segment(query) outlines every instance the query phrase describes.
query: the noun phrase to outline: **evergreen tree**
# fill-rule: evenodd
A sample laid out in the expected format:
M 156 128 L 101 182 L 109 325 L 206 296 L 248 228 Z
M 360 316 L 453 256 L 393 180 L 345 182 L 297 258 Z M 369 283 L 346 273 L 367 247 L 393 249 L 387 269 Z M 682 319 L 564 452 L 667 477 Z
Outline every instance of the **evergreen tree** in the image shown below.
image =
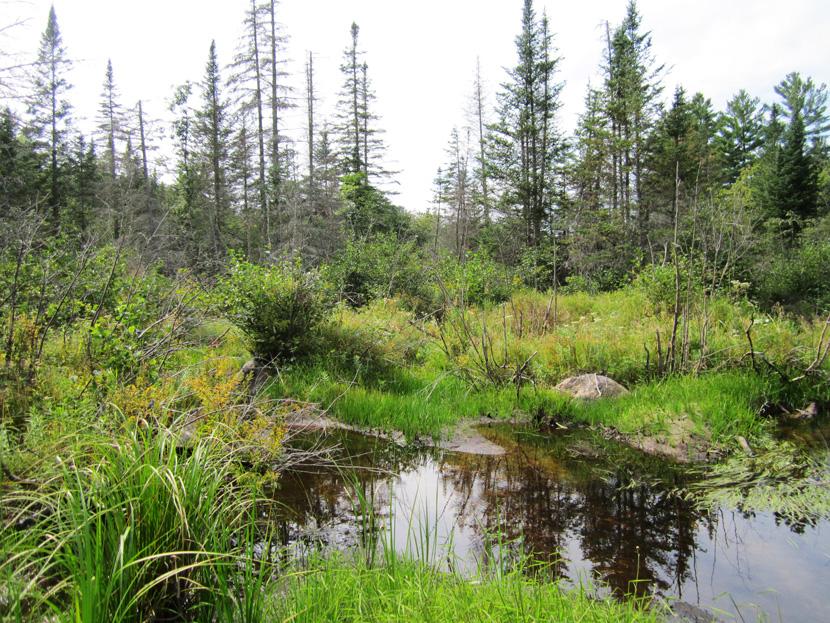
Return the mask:
M 338 103 L 336 128 L 342 171 L 346 173 L 362 173 L 368 184 L 385 181 L 394 174 L 384 167 L 385 147 L 381 136 L 383 131 L 377 126 L 378 116 L 372 111 L 375 97 L 368 74 L 368 65 L 365 61 L 365 52 L 359 49 L 359 26 L 354 22 L 350 28 L 351 40 L 350 46 L 343 52 L 343 61 L 340 67 L 344 80 Z
M 778 170 L 778 202 L 779 214 L 784 220 L 799 224 L 816 215 L 818 192 L 818 179 L 813 157 L 808 148 L 806 127 L 801 112 L 796 111 L 791 119 L 784 137 L 784 142 L 780 156 Z M 796 230 L 801 225 L 795 225 Z
M 718 124 L 719 128 L 717 139 L 718 149 L 723 162 L 725 181 L 730 184 L 735 182 L 744 169 L 755 160 L 763 143 L 763 114 L 760 108 L 760 102 L 758 98 L 752 98 L 745 90 L 741 90 L 727 103 L 727 110 L 719 116 Z
M 75 142 L 71 163 L 71 174 L 72 186 L 70 209 L 70 217 L 75 228 L 82 233 L 88 232 L 93 217 L 99 207 L 97 195 L 101 184 L 98 160 L 93 141 L 86 141 L 83 135 L 79 134 Z
M 105 203 L 109 212 L 112 224 L 113 237 L 117 240 L 120 236 L 122 224 L 128 215 L 124 214 L 124 205 L 118 189 L 118 160 L 116 143 L 124 134 L 123 110 L 118 100 L 119 94 L 114 79 L 112 63 L 108 59 L 99 107 L 98 122 L 98 130 L 104 141 L 104 159 L 107 175 L 103 190 Z
M 642 32 L 642 21 L 634 0 L 629 0 L 625 18 L 612 34 L 607 26 L 607 39 L 604 101 L 611 131 L 610 146 L 610 196 L 612 209 L 618 214 L 623 224 L 629 226 L 636 213 L 641 247 L 646 244 L 650 218 L 647 201 L 642 201 L 645 162 L 647 157 L 646 148 L 657 111 L 657 99 L 662 89 L 659 79 L 663 66 L 657 66 L 651 51 L 651 36 L 649 32 Z
M 20 134 L 17 119 L 8 107 L 0 115 L 0 219 L 5 218 L 13 211 L 30 208 L 31 194 L 36 185 L 36 174 L 35 161 L 31 146 Z
M 501 200 L 506 207 L 520 218 L 523 224 L 526 244 L 536 247 L 541 239 L 543 226 L 553 210 L 554 182 L 563 145 L 555 127 L 555 115 L 560 105 L 559 98 L 561 84 L 554 81 L 559 59 L 555 57 L 546 17 L 537 20 L 532 0 L 525 0 L 522 17 L 522 30 L 516 40 L 518 63 L 509 73 L 509 81 L 503 84 L 499 96 L 498 121 L 491 128 L 491 158 L 494 178 L 500 182 L 503 192 Z
M 252 111 L 255 122 L 251 130 L 257 150 L 255 188 L 262 232 L 261 237 L 265 244 L 266 249 L 270 249 L 272 240 L 272 208 L 267 183 L 265 109 L 266 99 L 264 95 L 266 84 L 264 72 L 267 68 L 264 63 L 268 18 L 265 11 L 271 7 L 257 6 L 256 0 L 250 0 L 250 6 L 246 13 L 244 23 L 244 33 L 240 48 L 231 66 L 232 74 L 229 81 L 237 95 L 235 103 L 243 115 Z M 278 101 L 272 97 L 273 102 Z
M 45 156 L 45 194 L 52 224 L 56 230 L 60 224 L 60 207 L 64 200 L 65 184 L 63 169 L 67 159 L 66 137 L 69 131 L 71 107 L 66 97 L 71 87 L 66 77 L 71 64 L 64 46 L 53 5 L 50 10 L 46 28 L 42 35 L 37 58 L 32 71 L 32 90 L 27 102 L 30 119 L 28 130 L 37 151 Z
M 227 217 L 228 201 L 226 185 L 227 145 L 230 133 L 227 127 L 227 106 L 221 94 L 221 79 L 216 50 L 215 40 L 211 42 L 204 78 L 201 85 L 203 104 L 196 117 L 195 131 L 200 150 L 201 165 L 206 170 L 209 183 L 205 187 L 207 219 L 209 226 L 209 237 L 213 259 L 218 258 L 223 250 L 223 231 Z

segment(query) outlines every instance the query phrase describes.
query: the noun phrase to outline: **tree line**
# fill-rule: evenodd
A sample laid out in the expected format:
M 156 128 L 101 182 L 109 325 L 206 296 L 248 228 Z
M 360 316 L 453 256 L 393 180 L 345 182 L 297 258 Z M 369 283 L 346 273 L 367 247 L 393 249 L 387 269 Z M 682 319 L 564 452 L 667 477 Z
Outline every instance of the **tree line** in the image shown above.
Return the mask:
M 202 79 L 178 86 L 169 98 L 175 152 L 175 178 L 163 178 L 152 167 L 152 152 L 157 149 L 142 101 L 123 103 L 112 63 L 106 64 L 94 135 L 86 137 L 73 122 L 69 73 L 72 63 L 52 7 L 29 76 L 25 111 L 6 108 L 0 115 L 0 221 L 13 222 L 24 214 L 42 219 L 47 235 L 135 246 L 172 270 L 184 267 L 209 275 L 221 271 L 231 252 L 258 263 L 299 256 L 309 264 L 325 263 L 368 245 L 376 253 L 396 253 L 395 239 L 420 258 L 438 254 L 464 263 L 473 255 L 491 257 L 533 287 L 615 288 L 646 265 L 672 265 L 677 281 L 682 273 L 715 286 L 748 284 L 772 303 L 804 296 L 804 284 L 830 257 L 827 243 L 830 172 L 826 86 L 793 72 L 776 85 L 777 101 L 765 103 L 741 89 L 717 112 L 708 97 L 677 86 L 669 94 L 665 70 L 652 51 L 652 39 L 633 0 L 620 24 L 606 23 L 603 50 L 597 50 L 601 81 L 588 87 L 577 129 L 571 134 L 561 129 L 561 56 L 551 18 L 523 0 L 514 63 L 495 92 L 489 94 L 477 63 L 471 83 L 471 104 L 465 119 L 450 133 L 445 158 L 435 177 L 433 206 L 419 215 L 405 213 L 383 189 L 396 175 L 389 170 L 369 65 L 356 23 L 347 30 L 340 68 L 342 81 L 333 118 L 320 118 L 314 56 L 309 52 L 301 78 L 287 73 L 286 35 L 275 0 L 251 0 L 244 15 L 244 33 L 235 53 L 224 60 L 211 42 Z M 304 107 L 305 139 L 289 136 L 284 119 L 290 108 Z M 830 294 L 809 285 L 818 300 Z

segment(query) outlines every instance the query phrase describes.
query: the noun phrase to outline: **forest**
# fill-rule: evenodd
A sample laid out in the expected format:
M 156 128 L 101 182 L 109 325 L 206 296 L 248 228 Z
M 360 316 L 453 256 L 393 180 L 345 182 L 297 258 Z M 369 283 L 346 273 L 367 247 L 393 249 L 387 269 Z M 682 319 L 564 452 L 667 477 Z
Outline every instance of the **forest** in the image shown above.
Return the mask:
M 500 84 L 488 93 L 478 65 L 471 69 L 469 110 L 460 110 L 434 178 L 431 204 L 410 212 L 399 206 L 371 71 L 375 50 L 364 50 L 358 23 L 345 24 L 334 115 L 321 115 L 314 54 L 308 53 L 301 77 L 287 72 L 286 35 L 276 0 L 239 2 L 244 35 L 232 55 L 207 44 L 204 72 L 169 93 L 164 142 L 144 103 L 122 101 L 113 62 L 105 67 L 94 132 L 85 134 L 73 116 L 72 51 L 65 46 L 54 6 L 28 62 L 1 67 L 0 171 L 0 621 L 633 621 L 824 620 L 810 583 L 795 589 L 773 574 L 748 588 L 729 575 L 696 602 L 688 590 L 709 543 L 727 521 L 830 556 L 830 419 L 830 117 L 827 85 L 795 71 L 779 77 L 772 101 L 762 101 L 739 84 L 722 111 L 704 94 L 669 84 L 667 68 L 654 53 L 647 17 L 629 0 L 620 23 L 606 22 L 595 60 L 602 80 L 588 86 L 576 128 L 567 132 L 562 117 L 561 59 L 552 18 L 530 0 L 516 1 L 514 57 Z M 440 489 L 429 478 L 444 485 L 431 501 L 400 507 L 406 491 Z M 796 559 L 779 565 L 807 565 L 822 586 L 827 566 Z M 304 118 L 303 137 L 290 130 L 287 118 Z M 169 148 L 168 170 L 156 165 Z

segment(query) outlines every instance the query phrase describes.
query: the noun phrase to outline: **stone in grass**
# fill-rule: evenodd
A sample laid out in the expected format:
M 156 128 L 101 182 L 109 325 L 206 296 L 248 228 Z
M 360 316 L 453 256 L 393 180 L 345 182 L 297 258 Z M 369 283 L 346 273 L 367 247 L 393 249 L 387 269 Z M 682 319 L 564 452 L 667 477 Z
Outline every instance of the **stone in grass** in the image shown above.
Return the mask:
M 627 394 L 628 390 L 612 379 L 605 376 L 594 374 L 585 374 L 567 378 L 556 386 L 557 390 L 566 393 L 575 398 L 589 400 L 607 397 L 617 397 Z

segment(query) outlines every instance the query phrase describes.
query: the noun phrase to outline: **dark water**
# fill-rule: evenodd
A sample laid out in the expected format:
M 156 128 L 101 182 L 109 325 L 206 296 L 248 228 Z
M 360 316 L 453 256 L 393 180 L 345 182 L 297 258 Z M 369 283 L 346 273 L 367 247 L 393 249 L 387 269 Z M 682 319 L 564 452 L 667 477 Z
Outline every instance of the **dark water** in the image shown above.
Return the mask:
M 481 432 L 507 449 L 507 455 L 496 457 L 402 448 L 387 442 L 355 435 L 338 435 L 325 441 L 337 445 L 338 468 L 305 466 L 284 474 L 276 498 L 284 505 L 283 540 L 301 551 L 307 546 L 348 549 L 359 543 L 365 514 L 361 509 L 370 504 L 395 549 L 461 572 L 472 573 L 481 564 L 515 560 L 520 552 L 550 564 L 546 571 L 573 585 L 590 578 L 618 594 L 653 594 L 705 608 L 723 620 L 768 621 L 830 621 L 830 522 L 790 523 L 772 513 L 746 513 L 731 509 L 703 513 L 674 493 L 688 478 L 681 468 L 597 438 L 586 432 L 543 433 L 490 427 Z

